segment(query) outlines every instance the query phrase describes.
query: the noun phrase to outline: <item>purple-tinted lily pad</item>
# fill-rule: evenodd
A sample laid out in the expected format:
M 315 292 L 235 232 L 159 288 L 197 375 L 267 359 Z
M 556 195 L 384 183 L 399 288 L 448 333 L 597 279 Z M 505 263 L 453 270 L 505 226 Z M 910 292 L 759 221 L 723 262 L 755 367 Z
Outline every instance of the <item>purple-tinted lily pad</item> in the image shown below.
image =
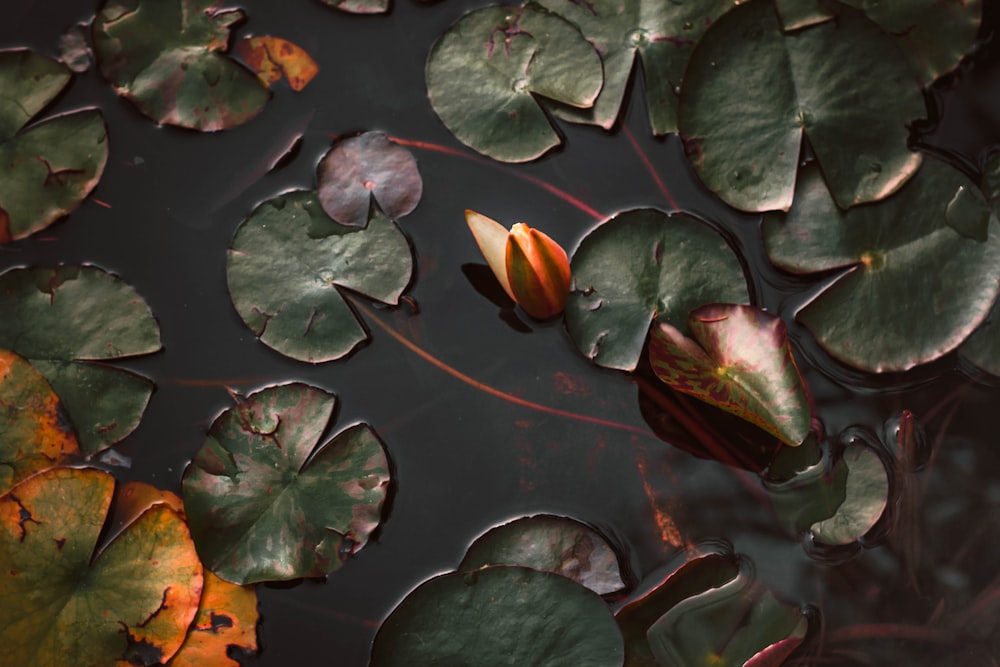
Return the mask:
M 317 168 L 318 197 L 322 207 L 330 217 L 344 225 L 363 226 L 367 223 L 369 212 L 373 198 L 383 213 L 392 220 L 397 220 L 413 211 L 417 205 L 422 194 L 423 185 L 416 161 L 410 151 L 392 142 L 382 132 L 367 132 L 361 135 L 341 140 L 323 157 Z
M 185 472 L 183 480 L 184 504 L 195 543 L 204 564 L 225 580 L 242 584 L 263 581 L 322 576 L 339 569 L 345 559 L 363 547 L 379 522 L 390 478 L 386 455 L 376 433 L 366 424 L 354 424 L 323 445 L 317 445 L 333 417 L 336 399 L 332 394 L 298 382 L 264 389 L 245 397 L 234 395 L 236 405 L 223 412 L 212 424 L 206 440 Z
M 375 14 L 387 12 L 389 7 L 389 0 L 321 0 L 324 4 L 349 13 L 362 14 Z

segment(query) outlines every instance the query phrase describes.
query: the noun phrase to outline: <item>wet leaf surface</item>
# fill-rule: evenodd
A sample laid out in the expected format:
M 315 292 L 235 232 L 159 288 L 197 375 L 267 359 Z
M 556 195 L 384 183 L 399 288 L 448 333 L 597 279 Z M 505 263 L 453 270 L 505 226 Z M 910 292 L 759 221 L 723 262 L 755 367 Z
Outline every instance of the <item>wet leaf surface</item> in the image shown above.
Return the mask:
M 28 125 L 68 84 L 73 75 L 63 64 L 25 49 L 0 50 L 0 168 L 4 169 L 0 183 L 0 243 L 23 238 L 50 225 L 76 208 L 100 181 L 108 155 L 107 131 L 101 111 L 90 109 L 68 113 Z
M 833 516 L 815 523 L 811 528 L 815 540 L 824 544 L 832 545 L 851 544 L 870 531 L 882 515 L 886 507 L 889 489 L 888 473 L 878 455 L 869 447 L 857 445 L 845 448 L 840 462 L 846 469 L 846 482 L 844 499 Z
M 251 653 L 257 651 L 257 635 L 256 628 L 259 617 L 257 609 L 257 597 L 254 587 L 241 586 L 224 581 L 209 571 L 205 571 L 203 590 L 197 614 L 181 648 L 168 663 L 166 667 L 239 667 L 241 663 L 229 657 L 230 646 Z
M 796 318 L 812 331 L 823 348 L 842 362 L 872 372 L 904 370 L 932 360 L 956 348 L 984 319 L 1000 288 L 1000 233 L 993 215 L 987 241 L 973 240 L 955 231 L 956 225 L 974 227 L 986 208 L 976 185 L 955 169 L 929 158 L 914 179 L 898 193 L 882 203 L 841 212 L 833 203 L 815 164 L 803 168 L 794 204 L 788 215 L 772 214 L 765 218 L 763 229 L 766 250 L 773 263 L 790 272 L 808 274 L 840 269 L 844 271 L 798 313 Z M 979 198 L 978 204 L 967 200 L 960 213 L 975 218 L 971 225 L 957 220 L 958 211 L 950 205 L 960 188 L 966 190 L 965 198 Z
M 690 311 L 706 303 L 746 303 L 749 297 L 742 267 L 733 251 L 723 237 L 703 222 L 683 214 L 668 215 L 654 209 L 638 209 L 618 214 L 589 233 L 573 255 L 571 264 L 575 288 L 570 294 L 566 309 L 567 327 L 579 350 L 600 366 L 633 371 L 641 355 L 650 325 L 655 320 L 666 322 L 688 334 L 687 319 Z
M 0 312 L 6 314 L 0 320 L 0 347 L 6 347 L 25 358 L 44 375 L 59 397 L 76 431 L 80 446 L 85 454 L 93 454 L 124 438 L 138 425 L 153 389 L 152 383 L 143 377 L 106 364 L 110 361 L 154 352 L 160 349 L 159 327 L 147 304 L 135 290 L 113 275 L 92 266 L 64 266 L 57 269 L 14 269 L 0 275 Z
M 0 498 L 0 562 L 6 564 L 0 573 L 0 663 L 14 665 L 61 665 L 71 656 L 74 665 L 101 667 L 112 664 L 156 664 L 171 657 L 180 647 L 197 609 L 202 586 L 202 570 L 186 525 L 175 511 L 160 503 L 144 513 L 95 555 L 95 548 L 112 499 L 114 480 L 109 474 L 93 469 L 50 469 L 27 479 Z
M 562 576 L 521 567 L 497 566 L 466 573 L 456 572 L 439 576 L 422 584 L 407 596 L 384 622 L 375 639 L 371 662 L 372 667 L 427 665 L 533 665 L 551 667 L 604 667 L 621 666 L 623 657 L 622 640 L 612 616 L 604 602 L 597 594 Z
M 524 6 L 491 6 L 474 11 L 459 19 L 431 48 L 426 71 L 428 94 L 433 108 L 446 127 L 463 143 L 499 161 L 518 162 L 533 160 L 562 142 L 536 99 L 535 95 L 575 107 L 586 108 L 592 105 L 602 87 L 603 75 L 600 57 L 575 26 L 559 16 L 531 3 Z
M 389 0 L 320 0 L 325 4 L 340 10 L 351 13 L 362 14 L 367 14 L 384 13 L 388 11 L 390 3 Z
M 473 570 L 492 565 L 516 565 L 563 575 L 601 595 L 617 592 L 625 587 L 619 567 L 617 556 L 605 538 L 592 528 L 581 522 L 565 517 L 546 515 L 538 515 L 518 519 L 496 527 L 481 536 L 471 545 L 458 569 L 462 571 Z
M 302 361 L 319 362 L 341 358 L 369 336 L 340 292 L 344 288 L 385 303 L 396 304 L 410 280 L 413 266 L 411 251 L 406 239 L 393 222 L 374 210 L 365 228 L 345 226 L 331 220 L 322 209 L 315 192 L 297 191 L 281 195 L 262 204 L 239 226 L 230 249 L 227 270 L 229 292 L 237 312 L 263 343 L 285 355 Z
M 258 114 L 269 99 L 269 92 L 250 71 L 225 55 L 231 29 L 244 18 L 242 10 L 221 7 L 211 0 L 107 0 L 96 17 L 93 30 L 95 53 L 102 76 L 110 82 L 118 93 L 133 102 L 142 113 L 158 123 L 174 125 L 206 132 L 240 126 Z
M 711 304 L 692 310 L 688 322 L 691 338 L 686 337 L 670 324 L 661 323 L 653 329 L 650 342 L 650 362 L 657 377 L 674 389 L 686 393 L 745 419 L 790 445 L 797 446 L 805 439 L 812 423 L 812 405 L 792 354 L 785 325 L 780 318 L 755 307 L 726 304 Z
M 858 11 L 841 7 L 836 21 L 827 21 L 790 33 L 783 32 L 771 0 L 752 0 L 733 9 L 714 23 L 694 50 L 686 70 L 678 122 L 694 167 L 704 184 L 734 207 L 750 211 L 787 210 L 791 205 L 803 135 L 807 137 L 822 166 L 824 176 L 838 205 L 842 208 L 887 197 L 911 177 L 920 165 L 920 155 L 907 149 L 908 123 L 927 115 L 920 87 L 892 40 Z
M 318 65 L 303 48 L 287 40 L 271 36 L 247 36 L 234 45 L 233 54 L 241 60 L 256 73 L 259 81 L 266 87 L 270 88 L 273 83 L 286 79 L 293 91 L 301 91 L 319 72 Z
M 373 199 L 383 213 L 394 221 L 412 212 L 419 202 L 423 189 L 422 180 L 413 155 L 406 149 L 392 142 L 381 132 L 367 132 L 340 141 L 323 157 L 317 168 L 318 197 L 324 211 L 337 222 L 351 226 L 364 226 L 367 222 Z
M 799 535 L 809 530 L 811 526 L 833 516 L 845 501 L 848 469 L 840 460 L 831 464 L 828 454 L 821 451 L 815 437 L 808 437 L 800 448 L 784 448 L 777 454 L 764 479 L 764 486 L 770 495 L 772 504 L 777 515 L 793 534 Z M 855 535 L 852 541 L 861 535 Z
M 264 389 L 245 397 L 235 395 L 236 403 L 215 420 L 204 443 L 185 472 L 183 483 L 185 506 L 195 543 L 206 566 L 225 580 L 242 584 L 260 581 L 322 576 L 339 569 L 345 559 L 363 547 L 378 523 L 389 482 L 388 462 L 381 444 L 369 425 L 356 423 L 321 446 L 316 447 L 333 416 L 336 400 L 333 395 L 298 382 Z

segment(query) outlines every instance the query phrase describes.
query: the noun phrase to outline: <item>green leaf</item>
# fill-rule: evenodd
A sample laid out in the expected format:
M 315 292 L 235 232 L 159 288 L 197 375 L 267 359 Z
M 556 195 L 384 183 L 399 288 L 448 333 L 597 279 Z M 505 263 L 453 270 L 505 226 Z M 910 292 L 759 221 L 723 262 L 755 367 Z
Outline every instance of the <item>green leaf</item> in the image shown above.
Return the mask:
M 540 4 L 573 22 L 601 54 L 604 70 L 604 85 L 592 108 L 557 107 L 553 113 L 568 121 L 589 123 L 610 129 L 618 118 L 633 66 L 637 56 L 641 63 L 650 125 L 654 134 L 659 135 L 677 131 L 677 98 L 684 70 L 693 47 L 711 23 L 736 4 L 736 0 L 697 0 L 682 2 L 664 2 L 660 0 L 593 0 L 586 2 L 575 0 L 540 0 Z
M 95 550 L 113 496 L 114 478 L 99 470 L 55 468 L 26 479 L 0 499 L 0 612 L 0 665 L 67 665 L 67 660 L 82 667 L 103 667 L 116 664 L 159 664 L 177 652 L 196 613 L 202 586 L 202 568 L 184 520 L 166 504 L 156 504 L 128 525 L 100 550 Z
M 842 208 L 883 198 L 898 189 L 917 169 L 922 158 L 907 148 L 907 123 L 927 115 L 920 87 L 896 46 L 878 27 L 856 10 L 842 8 L 837 18 L 789 33 L 783 32 L 771 0 L 750 0 L 722 16 L 705 34 L 690 59 L 681 96 L 678 125 L 700 180 L 731 205 L 749 211 L 788 210 L 791 205 L 803 135 L 807 136 L 838 204 Z
M 25 127 L 29 122 L 61 92 L 72 76 L 68 69 L 59 63 L 25 49 L 0 50 L 0 166 L 5 174 L 0 181 L 0 243 L 23 238 L 46 227 L 75 209 L 97 184 L 103 172 L 108 153 L 106 128 L 101 112 L 94 109 L 65 114 Z
M 563 575 L 601 595 L 612 593 L 624 588 L 617 556 L 604 537 L 588 525 L 566 517 L 546 515 L 523 517 L 493 528 L 473 542 L 458 569 L 467 571 L 493 565 L 516 565 Z
M 815 165 L 804 166 L 797 188 L 795 204 L 788 214 L 766 215 L 763 226 L 766 250 L 772 261 L 784 270 L 806 274 L 842 270 L 796 315 L 830 354 L 845 363 L 870 372 L 899 371 L 933 360 L 954 349 L 983 321 L 1000 288 L 1000 237 L 994 215 L 986 242 L 975 241 L 956 232 L 958 209 L 949 206 L 960 189 L 977 194 L 976 185 L 955 169 L 929 158 L 916 177 L 894 196 L 879 204 L 841 211 L 834 204 Z M 963 212 L 979 221 L 987 205 L 977 193 L 978 203 L 966 199 Z
M 889 489 L 888 474 L 880 458 L 871 447 L 856 445 L 845 448 L 840 462 L 846 467 L 847 474 L 844 500 L 837 509 L 834 515 L 812 525 L 811 529 L 815 540 L 824 544 L 834 545 L 849 544 L 858 540 L 873 528 L 886 508 Z
M 363 226 L 367 223 L 372 198 L 387 217 L 397 220 L 413 211 L 419 202 L 423 188 L 416 161 L 410 151 L 392 142 L 381 132 L 368 132 L 339 141 L 323 158 L 317 168 L 318 197 L 323 209 L 330 217 L 344 225 Z
M 812 525 L 834 516 L 846 498 L 848 468 L 841 458 L 832 463 L 820 449 L 815 437 L 809 437 L 799 448 L 781 448 L 768 470 L 763 484 L 768 492 L 775 512 L 781 520 L 793 533 L 798 534 L 808 531 Z M 861 536 L 855 535 L 851 542 Z
M 992 375 L 1000 376 L 1000 327 L 997 323 L 998 319 L 995 304 L 993 313 L 983 324 L 967 338 L 958 349 L 962 357 L 980 369 Z
M 661 323 L 652 330 L 649 355 L 652 367 L 658 378 L 676 390 L 686 393 L 738 416 L 793 446 L 799 445 L 809 432 L 812 420 L 812 405 L 792 354 L 785 325 L 780 318 L 755 307 L 729 304 L 710 304 L 692 311 L 688 321 L 693 341 L 669 324 Z
M 428 94 L 433 108 L 446 127 L 464 144 L 497 160 L 515 162 L 534 160 L 562 141 L 535 98 L 539 96 L 575 107 L 590 107 L 601 90 L 603 75 L 600 57 L 574 25 L 534 4 L 522 6 L 491 6 L 474 11 L 457 20 L 432 47 L 426 69 Z
M 623 657 L 622 639 L 607 606 L 597 594 L 559 575 L 520 567 L 498 566 L 465 573 L 457 572 L 436 577 L 422 584 L 405 598 L 385 621 L 376 636 L 371 657 L 371 667 L 430 665 L 509 665 L 547 667 L 604 667 L 621 666 Z
M 749 300 L 746 281 L 740 261 L 723 237 L 701 221 L 683 214 L 668 215 L 654 209 L 638 209 L 618 214 L 591 231 L 583 240 L 573 256 L 571 264 L 575 287 L 570 295 L 566 310 L 567 327 L 580 351 L 600 366 L 633 371 L 641 355 L 650 325 L 654 320 L 664 321 L 687 334 L 688 312 L 701 305 L 715 302 L 744 303 Z
M 205 442 L 184 474 L 183 485 L 185 508 L 198 551 L 205 565 L 225 580 L 240 584 L 325 575 L 341 567 L 343 560 L 363 547 L 378 524 L 389 481 L 388 463 L 381 444 L 369 425 L 355 424 L 321 446 L 316 446 L 333 416 L 336 400 L 333 395 L 298 382 L 264 389 L 244 398 L 235 394 L 236 406 L 223 412 L 213 423 Z
M 278 196 L 259 205 L 237 230 L 228 257 L 227 275 L 229 291 L 237 312 L 263 343 L 289 357 L 314 363 L 342 358 L 369 336 L 340 292 L 345 288 L 385 303 L 396 304 L 411 277 L 413 264 L 410 247 L 396 225 L 374 209 L 366 227 L 360 228 L 342 225 L 331 220 L 322 209 L 314 192 L 297 191 Z
M 111 274 L 92 266 L 65 266 L 55 269 L 13 269 L 0 276 L 0 346 L 10 349 L 28 360 L 44 375 L 61 400 L 75 428 L 83 453 L 90 455 L 110 446 L 132 432 L 138 425 L 153 390 L 153 384 L 145 377 L 105 364 L 109 361 L 155 352 L 161 348 L 159 327 L 147 304 L 135 290 Z
M 101 75 L 112 84 L 117 93 L 129 99 L 144 114 L 158 123 L 174 125 L 206 132 L 220 130 L 241 125 L 258 114 L 271 95 L 253 73 L 225 55 L 232 27 L 244 18 L 242 10 L 220 8 L 215 0 L 108 0 L 96 17 L 93 30 L 95 51 Z
M 321 0 L 324 4 L 349 13 L 364 14 L 369 14 L 384 13 L 388 11 L 389 5 L 389 0 Z
M 775 5 L 783 30 L 787 32 L 796 30 L 829 20 L 834 17 L 823 0 L 775 0 Z

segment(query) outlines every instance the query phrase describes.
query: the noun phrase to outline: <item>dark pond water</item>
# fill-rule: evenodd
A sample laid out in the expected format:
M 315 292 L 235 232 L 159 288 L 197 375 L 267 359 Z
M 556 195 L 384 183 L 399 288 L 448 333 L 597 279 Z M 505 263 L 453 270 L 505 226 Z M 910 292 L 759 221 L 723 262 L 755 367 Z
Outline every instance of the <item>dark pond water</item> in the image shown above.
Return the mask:
M 662 538 L 657 516 L 668 513 L 686 541 L 723 537 L 755 562 L 758 576 L 781 597 L 820 608 L 826 632 L 864 624 L 893 624 L 917 630 L 885 630 L 877 641 L 829 641 L 814 664 L 995 664 L 1000 535 L 1000 460 L 992 417 L 1000 404 L 1000 390 L 966 380 L 954 355 L 908 375 L 872 379 L 836 365 L 815 346 L 808 333 L 792 324 L 791 333 L 828 433 L 861 424 L 875 431 L 906 407 L 922 418 L 934 452 L 920 514 L 920 591 L 909 587 L 892 549 L 875 546 L 836 566 L 807 556 L 797 539 L 783 531 L 762 494 L 757 476 L 691 454 L 654 436 L 640 408 L 639 391 L 633 377 L 596 368 L 578 354 L 560 323 L 512 327 L 469 278 L 480 260 L 461 216 L 470 207 L 503 221 L 527 220 L 572 249 L 598 219 L 538 185 L 536 179 L 576 198 L 602 215 L 637 206 L 683 209 L 726 229 L 745 258 L 759 303 L 790 318 L 812 286 L 771 269 L 761 251 L 758 217 L 736 213 L 705 192 L 687 167 L 679 140 L 650 138 L 640 91 L 634 91 L 621 129 L 613 133 L 564 124 L 565 148 L 536 163 L 514 166 L 414 148 L 426 188 L 419 208 L 400 223 L 416 250 L 418 273 L 408 293 L 420 309 L 378 310 L 377 317 L 437 358 L 483 383 L 538 404 L 619 423 L 608 427 L 516 406 L 477 390 L 432 366 L 371 323 L 372 342 L 346 360 L 315 366 L 289 361 L 257 342 L 237 316 L 226 293 L 225 253 L 236 227 L 258 202 L 289 189 L 314 186 L 314 167 L 335 136 L 375 128 L 400 138 L 462 149 L 430 111 L 422 68 L 431 42 L 460 14 L 485 2 L 397 3 L 389 17 L 346 16 L 314 2 L 241 2 L 250 17 L 240 31 L 292 39 L 320 62 L 321 74 L 299 95 L 280 87 L 260 117 L 240 128 L 208 136 L 156 126 L 119 98 L 93 71 L 77 78 L 50 113 L 92 105 L 103 109 L 110 129 L 111 154 L 100 186 L 71 218 L 30 239 L 0 248 L 0 268 L 88 261 L 118 274 L 145 296 L 162 326 L 164 352 L 125 364 L 158 384 L 140 428 L 114 449 L 132 460 L 121 479 L 141 479 L 179 492 L 181 474 L 213 418 L 230 403 L 224 386 L 250 391 L 268 383 L 297 379 L 334 391 L 341 399 L 335 431 L 360 420 L 372 424 L 386 444 L 396 476 L 385 521 L 372 542 L 328 580 L 259 587 L 261 653 L 245 662 L 254 665 L 319 664 L 364 665 L 378 624 L 404 595 L 424 579 L 457 566 L 469 541 L 493 525 L 515 516 L 544 512 L 570 515 L 594 524 L 615 540 L 635 577 L 653 570 L 675 552 Z M 986 148 L 1000 139 L 1000 59 L 995 43 L 932 94 L 939 115 L 920 132 L 920 143 L 939 148 L 972 171 L 979 169 Z M 88 2 L 21 0 L 4 8 L 0 46 L 27 46 L 54 55 L 60 33 L 94 13 Z M 967 629 L 974 640 L 955 644 L 905 638 L 930 623 Z M 286 165 L 272 172 L 270 165 L 301 137 L 301 144 Z M 642 156 L 669 189 L 661 192 Z M 994 597 L 976 606 L 981 592 Z

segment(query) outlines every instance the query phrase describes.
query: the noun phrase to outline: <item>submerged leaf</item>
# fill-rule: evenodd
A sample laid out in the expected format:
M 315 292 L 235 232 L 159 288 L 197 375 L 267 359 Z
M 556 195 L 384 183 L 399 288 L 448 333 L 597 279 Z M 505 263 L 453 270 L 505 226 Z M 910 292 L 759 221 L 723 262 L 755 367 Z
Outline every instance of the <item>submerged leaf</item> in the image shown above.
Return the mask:
M 269 36 L 246 36 L 233 47 L 233 54 L 240 59 L 257 74 L 259 80 L 264 86 L 269 87 L 283 78 L 287 79 L 289 86 L 295 91 L 302 91 L 319 71 L 319 67 L 307 51 L 292 42 L 281 38 Z

